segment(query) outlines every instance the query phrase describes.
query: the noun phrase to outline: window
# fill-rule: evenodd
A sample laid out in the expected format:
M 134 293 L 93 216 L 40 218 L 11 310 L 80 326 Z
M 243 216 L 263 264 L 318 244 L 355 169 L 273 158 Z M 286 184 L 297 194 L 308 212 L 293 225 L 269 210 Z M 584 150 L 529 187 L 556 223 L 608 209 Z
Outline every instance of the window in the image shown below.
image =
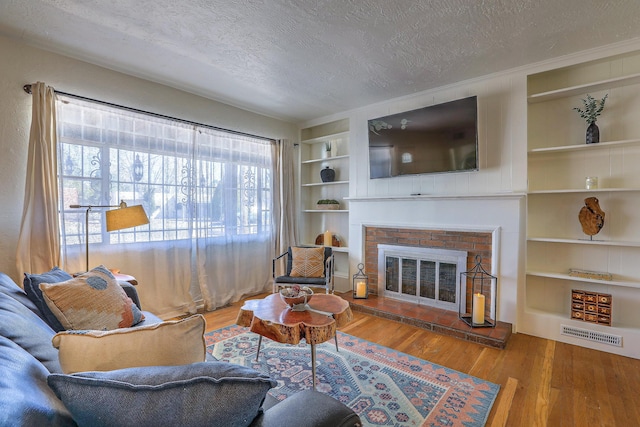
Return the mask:
M 90 209 L 89 214 L 89 242 L 97 244 L 168 241 L 202 237 L 212 238 L 242 236 L 245 240 L 271 234 L 271 176 L 271 141 L 204 127 L 80 100 L 61 97 L 58 104 L 59 166 L 63 245 L 83 244 L 85 237 L 85 209 L 70 209 L 69 205 L 117 206 L 122 199 L 130 205 L 142 204 L 151 220 L 149 225 L 107 233 L 104 226 L 104 209 Z

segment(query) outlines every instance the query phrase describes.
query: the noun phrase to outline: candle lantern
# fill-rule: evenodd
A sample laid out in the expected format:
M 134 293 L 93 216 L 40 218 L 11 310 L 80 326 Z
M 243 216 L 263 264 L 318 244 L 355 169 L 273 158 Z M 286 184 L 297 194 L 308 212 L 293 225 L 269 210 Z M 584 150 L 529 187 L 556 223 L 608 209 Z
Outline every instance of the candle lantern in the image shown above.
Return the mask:
M 459 318 L 472 327 L 495 327 L 496 323 L 496 304 L 497 278 L 486 272 L 481 263 L 482 259 L 480 255 L 476 255 L 475 259 L 476 265 L 470 270 L 460 274 L 459 313 Z
M 368 276 L 363 272 L 364 266 L 361 262 L 358 266 L 358 272 L 353 275 L 353 299 L 364 299 L 368 298 Z

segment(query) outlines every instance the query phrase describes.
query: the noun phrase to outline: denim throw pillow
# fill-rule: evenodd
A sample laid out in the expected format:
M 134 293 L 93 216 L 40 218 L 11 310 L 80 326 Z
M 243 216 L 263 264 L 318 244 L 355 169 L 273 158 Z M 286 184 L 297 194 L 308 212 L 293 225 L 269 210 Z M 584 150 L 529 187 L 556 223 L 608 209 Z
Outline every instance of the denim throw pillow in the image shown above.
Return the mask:
M 268 390 L 278 384 L 266 375 L 247 367 L 223 362 L 202 362 L 188 365 L 142 367 L 103 372 L 86 372 L 69 375 L 53 374 L 48 377 L 48 383 L 70 411 L 78 425 L 105 426 L 123 426 L 158 425 L 189 427 L 212 426 L 241 427 L 248 426 L 259 413 Z
M 45 283 L 55 283 L 67 281 L 73 278 L 70 274 L 62 270 L 58 267 L 55 267 L 49 271 L 41 274 L 36 274 L 24 273 L 23 287 L 28 297 L 39 309 L 44 319 L 54 331 L 58 332 L 65 329 L 49 308 L 46 303 L 40 289 L 40 284 Z

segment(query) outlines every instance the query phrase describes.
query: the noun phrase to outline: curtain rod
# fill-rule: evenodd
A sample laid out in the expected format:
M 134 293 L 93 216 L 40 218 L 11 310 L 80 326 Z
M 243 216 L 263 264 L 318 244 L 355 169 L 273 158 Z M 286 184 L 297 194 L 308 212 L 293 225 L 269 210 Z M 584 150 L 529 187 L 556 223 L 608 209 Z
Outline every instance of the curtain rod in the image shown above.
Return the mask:
M 108 102 L 60 91 L 54 89 L 54 93 L 61 95 L 77 99 L 96 103 L 111 107 L 123 109 L 132 112 L 144 114 L 159 118 L 177 121 L 186 124 L 234 134 L 244 136 L 260 139 L 272 142 L 276 142 L 276 139 L 228 129 L 187 120 L 134 108 Z M 25 84 L 22 89 L 28 94 L 32 94 L 31 84 Z

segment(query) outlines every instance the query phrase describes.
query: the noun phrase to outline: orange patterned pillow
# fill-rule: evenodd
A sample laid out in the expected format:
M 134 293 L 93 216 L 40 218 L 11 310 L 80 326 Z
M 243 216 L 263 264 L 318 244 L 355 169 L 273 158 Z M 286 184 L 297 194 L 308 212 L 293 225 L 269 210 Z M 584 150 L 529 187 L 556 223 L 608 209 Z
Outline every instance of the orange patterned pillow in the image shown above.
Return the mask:
M 80 329 L 109 330 L 133 326 L 143 320 L 144 316 L 118 283 L 109 270 L 103 266 L 99 266 L 88 272 L 66 281 L 52 284 L 42 283 L 40 287 L 47 305 L 65 329 Z
M 304 277 L 319 278 L 324 277 L 324 247 L 312 248 L 306 248 L 292 247 L 292 267 L 290 275 L 292 277 Z

